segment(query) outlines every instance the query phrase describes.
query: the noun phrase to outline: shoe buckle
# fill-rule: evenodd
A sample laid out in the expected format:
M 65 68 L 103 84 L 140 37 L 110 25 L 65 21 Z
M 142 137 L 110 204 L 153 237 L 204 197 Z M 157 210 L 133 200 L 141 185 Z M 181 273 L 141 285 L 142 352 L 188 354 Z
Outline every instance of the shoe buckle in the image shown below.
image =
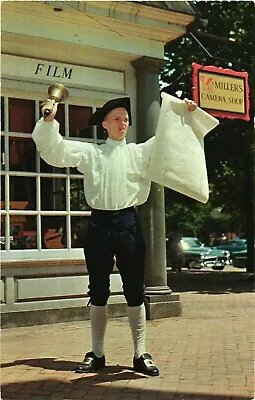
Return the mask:
M 148 359 L 145 359 L 143 360 L 145 365 L 147 366 L 145 367 L 155 367 L 155 365 L 152 360 Z
M 82 362 L 83 365 L 88 365 L 88 367 L 91 363 L 92 361 L 93 363 L 94 358 L 92 357 L 86 357 Z

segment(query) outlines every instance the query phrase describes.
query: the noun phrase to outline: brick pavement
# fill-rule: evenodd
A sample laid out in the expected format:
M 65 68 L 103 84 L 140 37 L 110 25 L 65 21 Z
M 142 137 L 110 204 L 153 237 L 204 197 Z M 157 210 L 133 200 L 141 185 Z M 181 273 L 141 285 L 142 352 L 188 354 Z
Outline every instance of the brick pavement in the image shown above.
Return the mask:
M 252 399 L 254 395 L 254 299 L 251 287 L 228 288 L 228 282 L 224 287 L 219 284 L 220 290 L 201 288 L 197 291 L 184 289 L 173 275 L 173 285 L 180 296 L 183 308 L 182 317 L 148 321 L 147 326 L 147 349 L 151 353 L 160 370 L 160 377 L 146 377 L 132 371 L 132 343 L 127 318 L 110 319 L 107 328 L 105 344 L 105 352 L 107 360 L 107 367 L 96 374 L 78 375 L 71 371 L 82 358 L 83 354 L 90 349 L 90 321 L 82 321 L 49 325 L 2 329 L 2 400 L 9 400 L 185 400 L 237 400 Z

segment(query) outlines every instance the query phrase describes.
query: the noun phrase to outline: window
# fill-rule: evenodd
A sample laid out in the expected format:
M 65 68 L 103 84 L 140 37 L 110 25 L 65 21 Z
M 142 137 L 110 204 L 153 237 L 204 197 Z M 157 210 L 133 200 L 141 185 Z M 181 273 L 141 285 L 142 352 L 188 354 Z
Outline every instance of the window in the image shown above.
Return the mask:
M 55 168 L 41 160 L 31 136 L 36 122 L 41 117 L 40 110 L 43 103 L 39 100 L 2 96 L 1 101 L 1 235 L 1 249 L 9 251 L 15 250 L 48 249 L 68 249 L 83 247 L 84 237 L 86 231 L 87 219 L 90 210 L 85 200 L 83 188 L 83 178 L 76 168 Z M 94 142 L 92 143 L 102 142 L 102 135 L 97 129 L 88 126 L 88 121 L 93 111 L 92 105 L 59 104 L 56 118 L 60 124 L 60 134 L 67 139 Z
M 9 109 L 8 107 L 9 115 L 9 126 L 11 132 L 15 132 L 32 133 L 34 125 L 35 117 L 35 109 L 33 100 L 29 100 L 13 98 L 9 98 Z
M 88 127 L 88 122 L 92 112 L 91 108 L 89 107 L 78 106 L 70 105 L 69 108 L 69 136 L 73 137 L 88 138 L 93 138 L 93 129 L 92 127 Z

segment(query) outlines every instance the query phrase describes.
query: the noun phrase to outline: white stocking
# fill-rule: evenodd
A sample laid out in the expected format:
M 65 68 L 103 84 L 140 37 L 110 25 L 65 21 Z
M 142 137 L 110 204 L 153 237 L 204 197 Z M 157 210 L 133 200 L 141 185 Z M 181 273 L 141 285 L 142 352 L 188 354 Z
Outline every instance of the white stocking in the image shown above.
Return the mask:
M 139 358 L 142 354 L 146 353 L 145 345 L 146 323 L 146 316 L 145 307 L 143 303 L 142 305 L 133 307 L 128 307 L 128 319 L 132 334 L 134 347 L 134 356 L 135 358 Z
M 91 324 L 92 346 L 92 350 L 97 357 L 102 357 L 104 354 L 104 338 L 107 322 L 108 313 L 107 312 L 107 306 L 98 306 L 90 305 L 90 318 Z

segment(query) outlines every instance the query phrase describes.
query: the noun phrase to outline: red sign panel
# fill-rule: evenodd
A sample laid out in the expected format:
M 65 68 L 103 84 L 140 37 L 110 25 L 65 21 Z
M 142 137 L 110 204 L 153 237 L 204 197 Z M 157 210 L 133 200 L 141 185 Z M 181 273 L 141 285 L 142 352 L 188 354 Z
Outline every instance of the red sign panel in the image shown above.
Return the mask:
M 250 119 L 249 114 L 249 97 L 248 74 L 247 72 L 239 72 L 228 69 L 219 68 L 214 66 L 204 66 L 194 63 L 193 64 L 193 98 L 199 106 L 215 117 L 234 119 L 234 118 L 243 119 L 247 121 Z

